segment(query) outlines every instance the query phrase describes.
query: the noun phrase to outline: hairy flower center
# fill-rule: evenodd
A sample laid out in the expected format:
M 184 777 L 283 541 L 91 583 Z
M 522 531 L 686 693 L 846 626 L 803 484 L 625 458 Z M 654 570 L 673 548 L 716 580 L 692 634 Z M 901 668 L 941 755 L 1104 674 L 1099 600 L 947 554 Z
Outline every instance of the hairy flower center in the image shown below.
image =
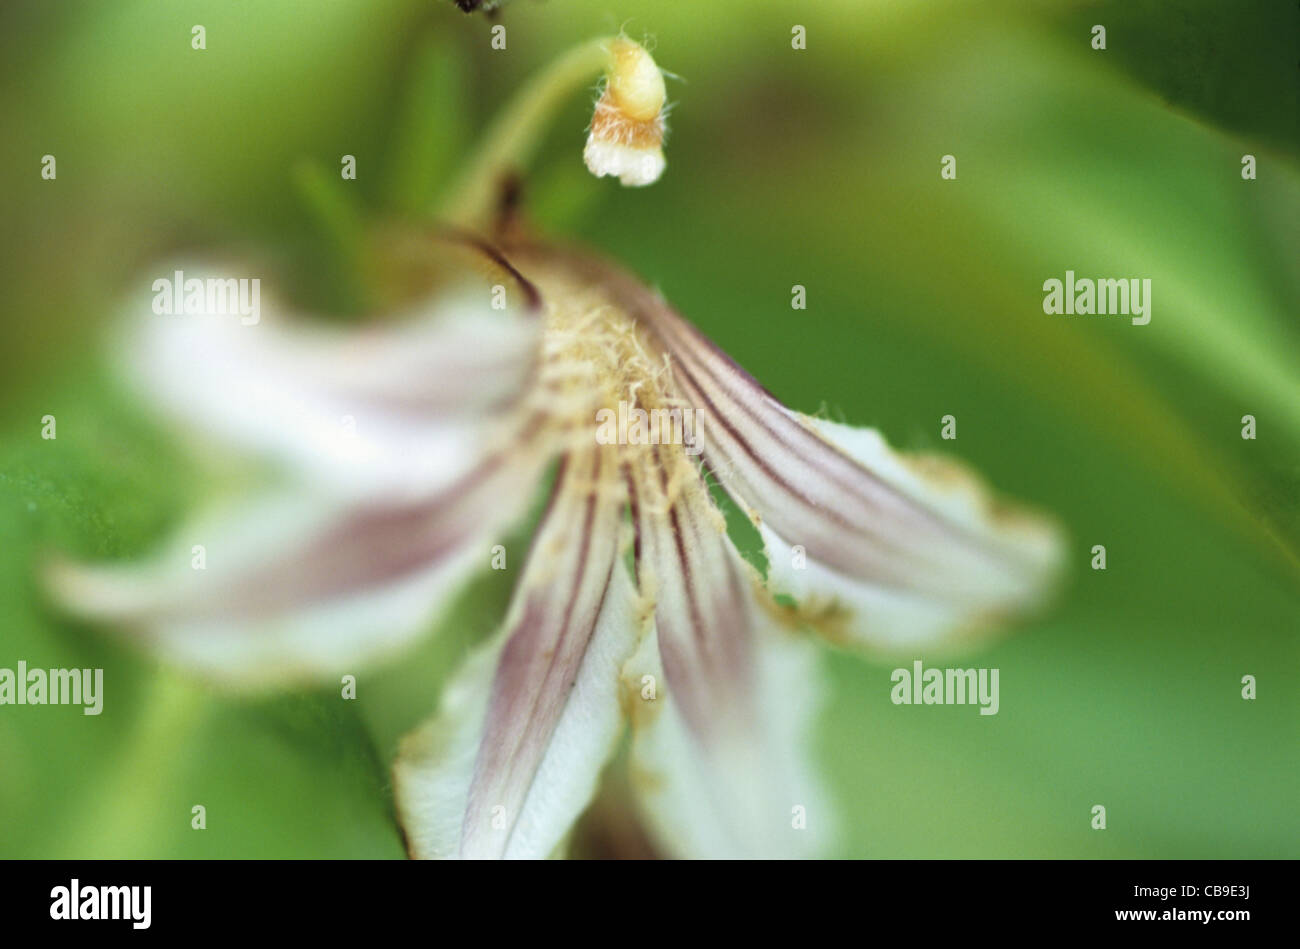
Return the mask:
M 542 403 L 539 408 L 575 450 L 600 444 L 617 453 L 621 468 L 639 481 L 648 497 L 666 502 L 676 494 L 681 478 L 698 476 L 703 415 L 681 396 L 675 383 L 671 356 L 656 345 L 644 328 L 600 286 L 561 276 L 544 277 L 539 283 L 546 304 L 541 374 L 538 389 Z

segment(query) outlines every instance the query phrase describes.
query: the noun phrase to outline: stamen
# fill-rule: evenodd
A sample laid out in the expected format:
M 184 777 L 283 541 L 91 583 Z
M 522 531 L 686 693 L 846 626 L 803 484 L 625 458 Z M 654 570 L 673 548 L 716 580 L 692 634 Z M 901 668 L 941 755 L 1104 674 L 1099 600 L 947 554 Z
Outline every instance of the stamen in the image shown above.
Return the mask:
M 662 149 L 665 130 L 664 111 L 666 92 L 662 74 L 651 56 L 642 46 L 620 36 L 609 44 L 611 64 L 605 89 L 596 106 L 583 156 L 588 168 L 596 176 L 615 175 L 626 186 L 646 186 L 660 178 L 666 164 Z
M 662 75 L 650 54 L 640 45 L 622 36 L 598 39 L 575 47 L 528 82 L 492 125 L 479 151 L 467 162 L 461 179 L 451 188 L 438 216 L 452 226 L 486 229 L 502 182 L 520 170 L 532 155 L 549 120 L 565 97 L 586 86 L 594 75 L 603 74 L 607 82 L 593 118 L 584 157 L 589 169 L 596 175 L 614 174 L 626 185 L 646 185 L 660 177 L 665 165 L 662 149 L 666 95 Z

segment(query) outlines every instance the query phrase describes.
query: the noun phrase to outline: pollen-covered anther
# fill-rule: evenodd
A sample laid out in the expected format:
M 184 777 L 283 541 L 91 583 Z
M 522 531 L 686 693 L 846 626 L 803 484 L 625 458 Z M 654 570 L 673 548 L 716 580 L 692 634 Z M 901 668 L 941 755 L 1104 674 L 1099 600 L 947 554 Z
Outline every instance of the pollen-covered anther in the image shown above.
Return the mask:
M 620 37 L 609 45 L 610 64 L 606 86 L 596 106 L 584 152 L 584 159 L 589 170 L 598 177 L 609 175 L 617 176 L 623 185 L 644 187 L 660 178 L 666 164 L 662 148 L 665 130 L 664 113 L 666 91 L 662 74 L 649 53 L 637 43 Z

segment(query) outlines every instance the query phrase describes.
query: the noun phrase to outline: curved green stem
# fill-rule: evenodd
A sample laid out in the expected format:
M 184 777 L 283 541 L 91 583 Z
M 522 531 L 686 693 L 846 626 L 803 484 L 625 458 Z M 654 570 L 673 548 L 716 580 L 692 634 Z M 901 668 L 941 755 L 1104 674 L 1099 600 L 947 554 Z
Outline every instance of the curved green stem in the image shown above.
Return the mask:
M 526 163 L 534 151 L 542 133 L 557 107 L 570 95 L 610 67 L 609 44 L 614 37 L 603 37 L 575 47 L 530 79 L 519 94 L 495 120 L 459 180 L 450 190 L 438 216 L 446 223 L 471 229 L 483 226 L 491 215 L 500 183 L 508 173 Z

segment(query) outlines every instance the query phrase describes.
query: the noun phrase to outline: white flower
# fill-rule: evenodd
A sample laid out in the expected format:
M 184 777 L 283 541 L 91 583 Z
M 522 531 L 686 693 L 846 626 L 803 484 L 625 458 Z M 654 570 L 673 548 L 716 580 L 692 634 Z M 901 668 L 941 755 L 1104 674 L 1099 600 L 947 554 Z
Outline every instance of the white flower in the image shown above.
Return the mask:
M 203 438 L 278 457 L 289 474 L 285 487 L 190 527 L 151 564 L 120 567 L 56 566 L 50 578 L 63 603 L 85 617 L 114 622 L 169 659 L 239 688 L 331 678 L 398 651 L 430 628 L 462 583 L 489 564 L 492 547 L 518 522 L 548 470 L 559 467 L 502 629 L 455 674 L 436 716 L 405 741 L 395 768 L 395 803 L 417 857 L 544 857 L 559 852 L 630 720 L 637 787 L 645 816 L 663 847 L 680 856 L 783 856 L 821 853 L 834 819 L 804 754 L 820 694 L 813 631 L 840 645 L 887 651 L 929 649 L 985 629 L 1039 604 L 1059 567 L 1060 539 L 1046 522 L 1005 509 L 960 468 L 896 456 L 876 433 L 809 418 L 784 407 L 653 292 L 617 267 L 581 253 L 518 241 L 493 248 L 476 239 L 443 237 L 429 241 L 428 256 L 460 278 L 433 284 L 410 310 L 343 331 L 293 319 L 268 302 L 256 327 L 216 314 L 158 317 L 142 299 L 132 318 L 133 377 L 154 402 Z M 645 439 L 597 439 L 597 417 L 622 403 L 645 410 L 699 412 L 699 446 Z M 768 563 L 765 578 L 738 554 L 705 482 L 711 472 L 760 530 Z M 623 104 L 660 113 L 644 64 L 632 63 L 642 82 Z M 205 570 L 192 570 L 192 544 L 205 546 Z M 502 287 L 511 307 L 493 309 Z

